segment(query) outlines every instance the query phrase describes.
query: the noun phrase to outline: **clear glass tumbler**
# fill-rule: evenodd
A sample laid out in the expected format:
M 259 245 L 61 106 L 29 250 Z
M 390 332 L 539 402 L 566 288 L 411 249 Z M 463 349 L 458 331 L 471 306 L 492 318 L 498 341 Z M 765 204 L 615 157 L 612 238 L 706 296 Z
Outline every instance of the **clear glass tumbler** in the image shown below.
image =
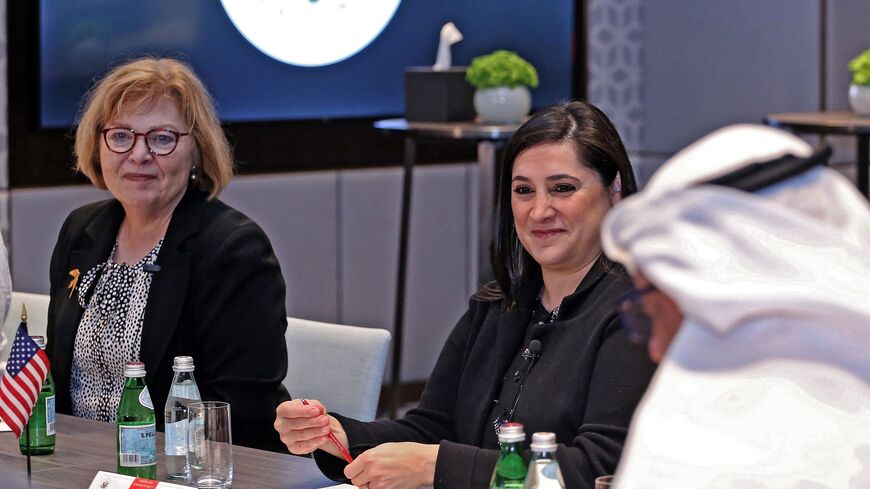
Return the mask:
M 232 484 L 233 470 L 230 406 L 227 402 L 209 401 L 192 403 L 188 408 L 188 447 L 187 460 L 190 471 L 190 483 L 199 488 L 227 488 Z

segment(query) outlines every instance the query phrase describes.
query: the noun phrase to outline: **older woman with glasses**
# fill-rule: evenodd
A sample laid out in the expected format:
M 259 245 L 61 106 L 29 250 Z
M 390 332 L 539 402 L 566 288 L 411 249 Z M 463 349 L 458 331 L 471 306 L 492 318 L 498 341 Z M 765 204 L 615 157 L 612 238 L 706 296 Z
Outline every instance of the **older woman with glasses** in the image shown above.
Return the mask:
M 498 431 L 505 422 L 523 422 L 526 432 L 553 431 L 561 444 L 556 452 L 567 488 L 592 487 L 595 477 L 614 472 L 633 411 L 654 369 L 642 349 L 632 344 L 619 326 L 616 306 L 618 298 L 631 287 L 623 268 L 602 257 L 598 231 L 603 218 L 615 203 L 636 190 L 630 163 L 616 130 L 601 110 L 580 101 L 545 107 L 522 125 L 506 146 L 500 179 L 492 262 L 497 281 L 470 299 L 469 309 L 455 327 L 441 353 L 419 405 L 399 420 L 364 423 L 326 411 L 318 402 L 290 401 L 279 407 L 275 425 L 288 448 L 296 454 L 312 453 L 326 475 L 373 489 L 430 485 L 447 488 L 488 487 L 498 453 Z M 328 436 L 331 432 L 357 458 L 348 465 Z
M 830 151 L 815 151 L 798 137 L 770 127 L 743 125 L 722 129 L 694 144 L 667 161 L 642 192 L 626 200 L 605 219 L 602 235 L 605 252 L 630 270 L 638 288 L 623 303 L 624 324 L 641 342 L 647 337 L 650 355 L 661 363 L 651 387 L 639 407 L 615 482 L 618 488 L 715 487 L 870 487 L 870 353 L 870 257 L 870 209 L 865 198 L 843 176 L 824 166 Z
M 228 401 L 232 406 L 233 439 L 237 444 L 281 450 L 282 445 L 271 429 L 275 406 L 290 398 L 281 383 L 286 374 L 287 358 L 284 336 L 286 327 L 285 288 L 279 266 L 267 236 L 253 221 L 215 198 L 233 177 L 232 155 L 207 91 L 190 68 L 177 60 L 144 58 L 114 68 L 90 92 L 76 132 L 77 167 L 97 188 L 108 189 L 113 198 L 73 210 L 61 229 L 50 264 L 51 298 L 48 325 L 48 350 L 57 387 L 57 412 L 114 423 L 124 381 L 123 370 L 126 361 L 144 361 L 149 392 L 156 412 L 162 412 L 173 376 L 173 357 L 193 355 L 199 389 L 203 399 Z M 158 430 L 163 427 L 163 416 L 157 415 Z

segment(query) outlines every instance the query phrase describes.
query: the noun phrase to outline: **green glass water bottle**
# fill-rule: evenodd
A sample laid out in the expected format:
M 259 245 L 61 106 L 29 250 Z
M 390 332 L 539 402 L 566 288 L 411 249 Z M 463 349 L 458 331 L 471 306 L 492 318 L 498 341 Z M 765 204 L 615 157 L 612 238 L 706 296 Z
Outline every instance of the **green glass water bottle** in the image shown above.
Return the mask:
M 156 420 L 152 402 L 145 381 L 145 371 L 144 364 L 140 362 L 128 362 L 124 368 L 125 382 L 117 414 L 117 473 L 126 475 L 156 480 L 157 467 Z
M 50 370 L 42 385 L 38 399 L 32 410 L 29 422 L 29 427 L 25 427 L 25 430 L 29 429 L 29 442 L 31 455 L 44 455 L 53 453 L 55 446 L 55 385 Z M 27 441 L 28 435 L 23 432 L 19 440 L 19 447 L 22 454 L 27 454 Z M 31 336 L 33 340 L 41 349 L 45 349 L 45 338 L 41 336 Z
M 526 478 L 527 466 L 523 456 L 523 445 L 525 436 L 522 423 L 510 422 L 501 425 L 498 436 L 500 447 L 500 451 L 490 484 L 490 489 L 522 489 Z

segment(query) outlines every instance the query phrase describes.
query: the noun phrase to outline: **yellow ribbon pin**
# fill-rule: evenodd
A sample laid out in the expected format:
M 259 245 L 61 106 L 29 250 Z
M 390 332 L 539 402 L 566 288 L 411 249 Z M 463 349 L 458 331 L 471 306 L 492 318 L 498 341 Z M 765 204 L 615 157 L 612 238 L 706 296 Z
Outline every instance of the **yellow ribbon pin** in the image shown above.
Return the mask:
M 71 297 L 75 290 L 77 286 L 78 281 L 80 274 L 79 268 L 74 268 L 68 273 L 72 278 L 68 286 L 69 291 L 70 289 L 69 297 Z

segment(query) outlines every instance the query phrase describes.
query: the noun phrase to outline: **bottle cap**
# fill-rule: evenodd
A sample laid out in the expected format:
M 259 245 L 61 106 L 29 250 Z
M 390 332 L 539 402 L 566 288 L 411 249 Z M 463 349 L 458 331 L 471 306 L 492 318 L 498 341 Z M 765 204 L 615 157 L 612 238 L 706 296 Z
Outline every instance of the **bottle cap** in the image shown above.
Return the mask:
M 499 429 L 498 439 L 500 443 L 504 443 L 521 442 L 525 441 L 525 437 L 523 425 L 517 422 L 509 422 L 501 425 Z
M 549 452 L 556 451 L 557 447 L 555 434 L 551 432 L 535 432 L 532 437 L 531 450 L 537 452 Z
M 35 335 L 30 337 L 37 345 L 40 348 L 44 350 L 46 346 L 45 336 Z
M 174 359 L 173 370 L 176 372 L 190 372 L 194 371 L 194 364 L 192 356 L 175 356 Z
M 124 377 L 144 377 L 146 372 L 144 363 L 140 362 L 127 362 L 124 368 Z

